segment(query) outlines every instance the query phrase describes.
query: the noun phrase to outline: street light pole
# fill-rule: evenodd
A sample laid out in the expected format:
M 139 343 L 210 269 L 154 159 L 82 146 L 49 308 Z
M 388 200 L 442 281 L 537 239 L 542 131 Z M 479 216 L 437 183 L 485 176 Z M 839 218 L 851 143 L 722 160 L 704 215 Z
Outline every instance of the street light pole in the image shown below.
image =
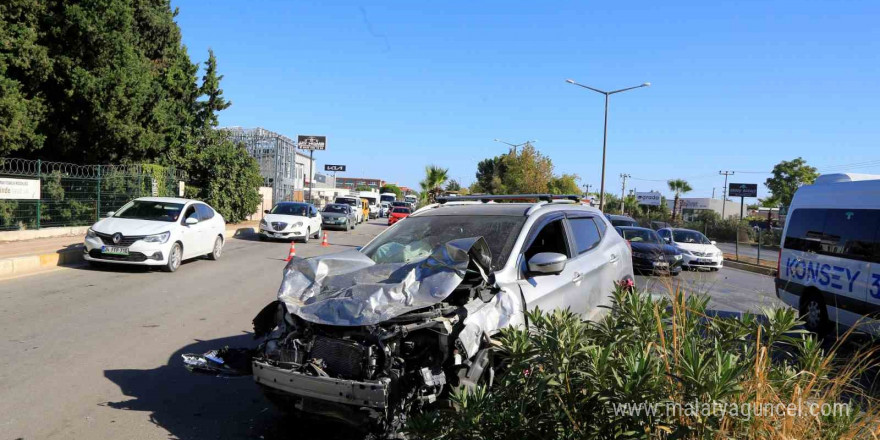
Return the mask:
M 606 157 L 607 149 L 607 135 L 608 117 L 609 99 L 610 95 L 627 91 L 643 87 L 649 87 L 651 83 L 647 82 L 640 85 L 612 91 L 608 92 L 578 83 L 571 79 L 567 79 L 566 82 L 570 84 L 579 86 L 604 95 L 605 97 L 605 106 L 604 123 L 603 142 L 602 165 L 600 187 L 600 211 L 604 210 L 605 180 Z
M 509 143 L 498 139 L 494 139 L 495 142 L 499 142 L 510 146 L 513 147 L 513 150 L 515 156 L 517 152 L 517 147 L 523 146 L 532 143 L 537 142 L 537 140 L 532 140 L 528 141 L 518 144 Z

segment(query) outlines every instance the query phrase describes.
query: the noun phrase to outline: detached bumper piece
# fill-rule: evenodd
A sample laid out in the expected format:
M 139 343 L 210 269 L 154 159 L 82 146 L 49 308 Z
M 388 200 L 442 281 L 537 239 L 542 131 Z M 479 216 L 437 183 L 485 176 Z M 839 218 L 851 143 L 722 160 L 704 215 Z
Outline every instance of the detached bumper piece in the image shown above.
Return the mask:
M 259 384 L 291 395 L 344 404 L 383 410 L 388 406 L 389 387 L 390 381 L 386 379 L 382 380 L 365 382 L 307 375 L 276 367 L 262 361 L 254 360 L 252 365 L 254 381 Z

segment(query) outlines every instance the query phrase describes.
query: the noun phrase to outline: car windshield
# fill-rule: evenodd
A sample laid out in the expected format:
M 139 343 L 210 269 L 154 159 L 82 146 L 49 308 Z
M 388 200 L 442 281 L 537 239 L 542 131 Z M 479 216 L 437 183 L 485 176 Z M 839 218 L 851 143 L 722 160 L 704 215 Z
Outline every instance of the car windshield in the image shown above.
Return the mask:
M 454 215 L 452 216 L 418 216 L 410 217 L 381 234 L 361 251 L 377 263 L 403 263 L 427 257 L 435 247 L 455 239 L 482 236 L 487 242 L 492 254 L 492 269 L 496 270 L 501 268 L 507 260 L 517 236 L 527 217 L 511 216 L 472 216 Z
M 380 197 L 382 202 L 391 202 L 395 200 L 395 196 L 387 195 L 383 195 L 381 196 Z
M 130 202 L 118 210 L 113 217 L 121 218 L 171 222 L 177 221 L 184 205 L 180 203 L 175 203 L 156 201 L 135 200 Z
M 395 208 L 393 211 L 393 213 L 407 213 L 407 214 L 411 212 L 409 209 L 405 208 Z
M 297 216 L 306 216 L 308 211 L 308 205 L 304 204 L 295 204 L 286 203 L 277 205 L 269 212 L 272 214 L 288 215 Z
M 685 243 L 706 244 L 710 244 L 710 241 L 703 234 L 696 231 L 688 230 L 673 230 L 673 241 L 677 243 Z
M 654 231 L 643 229 L 622 229 L 622 236 L 627 240 L 634 243 L 647 243 L 660 244 L 660 239 Z
M 357 200 L 353 199 L 341 198 L 337 198 L 334 203 L 345 204 L 352 206 L 357 206 L 358 202 Z
M 331 204 L 324 207 L 323 212 L 332 213 L 347 213 L 347 210 L 345 205 L 337 204 Z
M 612 226 L 636 226 L 636 224 L 634 220 L 622 219 L 610 219 Z

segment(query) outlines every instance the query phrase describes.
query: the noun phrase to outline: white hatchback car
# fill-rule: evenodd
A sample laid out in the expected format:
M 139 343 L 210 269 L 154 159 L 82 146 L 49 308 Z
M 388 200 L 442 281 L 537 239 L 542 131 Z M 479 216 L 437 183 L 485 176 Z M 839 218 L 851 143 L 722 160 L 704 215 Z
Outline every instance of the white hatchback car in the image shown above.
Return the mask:
M 703 234 L 695 230 L 674 228 L 664 228 L 657 231 L 661 238 L 681 251 L 682 257 L 682 267 L 686 269 L 693 268 L 707 268 L 713 271 L 719 271 L 723 266 L 723 253 L 716 245 L 716 241 L 711 241 Z
M 274 239 L 298 240 L 304 243 L 308 242 L 310 238 L 321 238 L 323 219 L 316 207 L 312 204 L 300 202 L 280 202 L 271 209 L 264 211 L 265 215 L 260 224 L 259 240 Z
M 84 243 L 84 259 L 92 263 L 105 263 L 161 266 L 165 271 L 172 272 L 178 268 L 183 260 L 205 255 L 214 261 L 220 257 L 224 242 L 225 222 L 222 216 L 205 203 L 188 199 L 164 197 L 146 197 L 132 200 L 115 212 L 110 212 L 107 217 L 98 221 L 88 230 Z

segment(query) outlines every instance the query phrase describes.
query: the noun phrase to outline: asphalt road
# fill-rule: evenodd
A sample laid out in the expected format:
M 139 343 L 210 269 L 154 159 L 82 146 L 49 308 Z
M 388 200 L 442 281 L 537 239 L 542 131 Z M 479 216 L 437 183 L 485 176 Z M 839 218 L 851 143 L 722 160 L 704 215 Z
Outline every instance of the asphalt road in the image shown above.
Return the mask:
M 181 353 L 202 353 L 213 348 L 251 345 L 252 317 L 275 298 L 289 244 L 230 238 L 220 261 L 196 260 L 187 262 L 174 274 L 138 268 L 106 269 L 75 268 L 0 282 L 0 430 L 3 438 L 48 439 L 90 438 L 101 439 L 331 438 L 347 435 L 337 427 L 304 424 L 285 416 L 269 404 L 249 378 L 225 379 L 190 374 L 182 367 Z M 722 312 L 759 311 L 762 305 L 779 304 L 773 295 L 771 278 L 729 269 L 716 273 L 686 273 L 674 278 L 638 277 L 638 284 L 660 294 L 668 290 L 666 283 L 675 282 L 708 292 L 712 297 L 711 307 Z M 379 219 L 350 232 L 330 232 L 330 248 L 322 248 L 319 241 L 297 246 L 298 256 L 310 256 L 362 245 L 385 227 Z

